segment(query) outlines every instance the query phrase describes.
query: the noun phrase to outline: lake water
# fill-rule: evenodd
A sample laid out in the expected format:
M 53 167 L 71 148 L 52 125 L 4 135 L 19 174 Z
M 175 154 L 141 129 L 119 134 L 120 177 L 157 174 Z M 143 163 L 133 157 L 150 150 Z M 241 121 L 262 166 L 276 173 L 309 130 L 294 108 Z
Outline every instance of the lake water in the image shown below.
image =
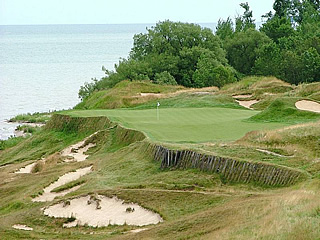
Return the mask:
M 113 69 L 119 58 L 127 57 L 133 43 L 134 34 L 146 31 L 146 27 L 151 27 L 151 24 L 130 24 L 126 25 L 43 25 L 21 26 L 0 26 L 0 139 L 5 139 L 12 135 L 16 125 L 6 123 L 6 120 L 18 114 L 25 113 L 42 112 L 72 108 L 79 102 L 78 95 L 79 87 L 93 78 L 100 78 L 105 75 L 101 69 L 103 65 L 108 69 Z M 212 24 L 203 24 L 203 26 L 212 27 Z

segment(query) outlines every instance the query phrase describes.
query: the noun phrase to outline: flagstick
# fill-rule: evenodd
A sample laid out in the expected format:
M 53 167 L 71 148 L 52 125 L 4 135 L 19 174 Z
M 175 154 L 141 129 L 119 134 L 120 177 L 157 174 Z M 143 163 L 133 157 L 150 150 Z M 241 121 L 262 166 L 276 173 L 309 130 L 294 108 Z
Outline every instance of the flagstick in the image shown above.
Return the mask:
M 157 119 L 159 122 L 159 108 L 157 104 Z
M 157 119 L 159 122 L 159 108 L 160 104 L 161 103 L 157 102 Z

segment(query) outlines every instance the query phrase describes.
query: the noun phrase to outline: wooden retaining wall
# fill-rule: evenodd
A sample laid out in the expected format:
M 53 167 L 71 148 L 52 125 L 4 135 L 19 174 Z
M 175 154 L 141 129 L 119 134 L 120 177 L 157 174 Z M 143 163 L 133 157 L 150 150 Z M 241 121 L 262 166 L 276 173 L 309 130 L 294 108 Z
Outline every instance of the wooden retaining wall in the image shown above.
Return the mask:
M 153 159 L 161 163 L 161 168 L 183 168 L 181 169 L 196 168 L 205 171 L 219 174 L 229 181 L 246 183 L 253 182 L 264 185 L 275 186 L 287 186 L 296 183 L 303 175 L 301 172 L 281 166 L 257 162 L 240 161 L 227 158 L 203 154 L 188 150 L 171 150 L 159 145 L 150 145 L 152 151 Z

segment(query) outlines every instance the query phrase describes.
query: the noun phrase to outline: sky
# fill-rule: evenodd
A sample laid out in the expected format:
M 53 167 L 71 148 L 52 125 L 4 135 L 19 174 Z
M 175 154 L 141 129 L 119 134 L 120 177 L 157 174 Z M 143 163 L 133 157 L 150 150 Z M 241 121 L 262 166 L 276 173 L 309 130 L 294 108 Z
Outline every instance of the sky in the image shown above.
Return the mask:
M 156 23 L 160 21 L 167 20 L 194 23 L 216 23 L 220 18 L 225 19 L 229 16 L 233 18 L 239 14 L 243 13 L 239 6 L 240 2 L 246 2 L 246 0 L 147 0 L 0 0 L 0 25 L 23 25 L 46 24 L 117 24 L 140 23 Z M 261 22 L 261 15 L 272 10 L 273 0 L 247 0 L 257 22 Z

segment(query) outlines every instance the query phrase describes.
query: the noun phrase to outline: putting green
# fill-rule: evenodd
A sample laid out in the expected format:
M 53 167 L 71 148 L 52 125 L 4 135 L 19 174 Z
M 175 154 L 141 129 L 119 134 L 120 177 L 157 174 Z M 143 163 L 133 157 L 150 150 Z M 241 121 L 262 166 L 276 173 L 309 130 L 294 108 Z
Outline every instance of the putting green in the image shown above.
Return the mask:
M 165 142 L 205 142 L 230 141 L 238 139 L 244 136 L 247 132 L 255 130 L 272 129 L 287 126 L 282 123 L 259 123 L 244 121 L 257 113 L 259 111 L 237 109 L 223 108 L 167 108 L 159 110 L 159 119 L 157 119 L 157 109 L 138 110 L 122 109 L 100 110 L 67 111 L 67 115 L 83 117 L 106 116 L 112 120 L 119 123 L 123 126 L 141 131 L 154 140 Z

